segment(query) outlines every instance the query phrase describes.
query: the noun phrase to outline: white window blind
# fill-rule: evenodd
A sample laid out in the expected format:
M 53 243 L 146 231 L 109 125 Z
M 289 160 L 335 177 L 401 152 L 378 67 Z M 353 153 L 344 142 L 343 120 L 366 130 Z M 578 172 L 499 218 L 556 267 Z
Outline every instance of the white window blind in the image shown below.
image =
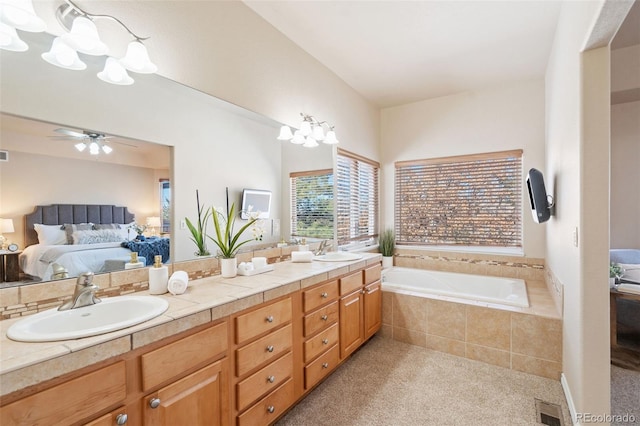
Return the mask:
M 395 163 L 395 231 L 397 244 L 508 247 L 522 247 L 522 150 L 515 150 L 483 154 L 401 162 Z
M 373 161 L 341 149 L 339 149 L 337 158 L 336 181 L 337 229 L 337 238 L 339 247 L 354 242 L 368 240 L 377 237 L 378 231 L 378 219 L 379 215 L 378 196 L 379 163 Z
M 291 193 L 291 232 L 293 236 L 314 238 L 333 239 L 334 230 L 333 169 L 290 173 Z

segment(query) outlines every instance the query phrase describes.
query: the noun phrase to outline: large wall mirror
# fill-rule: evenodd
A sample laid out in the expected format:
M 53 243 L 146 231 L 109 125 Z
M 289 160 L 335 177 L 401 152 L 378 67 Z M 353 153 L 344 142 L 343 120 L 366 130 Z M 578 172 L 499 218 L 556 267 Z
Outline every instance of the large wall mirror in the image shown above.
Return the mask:
M 148 217 L 156 216 L 159 194 L 155 184 L 168 176 L 171 186 L 170 237 L 172 262 L 194 259 L 195 248 L 183 223 L 185 217 L 196 218 L 196 189 L 203 204 L 219 207 L 225 206 L 227 189 L 230 201 L 238 203 L 244 188 L 271 190 L 273 194 L 271 217 L 265 220 L 262 244 L 289 238 L 289 211 L 288 178 L 292 166 L 310 169 L 332 167 L 332 149 L 323 146 L 313 150 L 275 140 L 280 123 L 157 75 L 136 75 L 135 85 L 122 87 L 105 83 L 96 78 L 102 64 L 87 57 L 87 70 L 80 72 L 57 68 L 43 61 L 39 56 L 49 49 L 53 36 L 43 33 L 22 36 L 30 45 L 29 51 L 20 53 L 0 51 L 0 108 L 3 131 L 0 149 L 8 151 L 11 163 L 0 163 L 0 217 L 14 219 L 16 232 L 20 232 L 24 215 L 37 205 L 61 203 L 110 204 L 128 206 L 143 224 Z M 111 155 L 128 152 L 133 157 L 123 162 L 107 163 L 86 153 L 73 152 L 73 142 L 54 139 L 58 128 L 80 131 L 87 129 L 114 136 Z M 67 148 L 73 157 L 65 157 L 60 153 Z M 22 241 L 18 235 L 6 235 L 11 240 Z M 14 165 L 25 169 L 16 172 Z

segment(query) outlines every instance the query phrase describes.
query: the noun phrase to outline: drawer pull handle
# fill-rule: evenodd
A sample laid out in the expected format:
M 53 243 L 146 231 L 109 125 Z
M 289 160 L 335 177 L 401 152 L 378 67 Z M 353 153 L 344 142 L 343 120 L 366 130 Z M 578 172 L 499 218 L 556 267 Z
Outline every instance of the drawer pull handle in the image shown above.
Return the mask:
M 270 413 L 274 413 L 275 409 L 275 407 L 273 406 L 268 406 L 267 408 L 267 412 Z
M 322 368 L 325 369 L 327 369 L 329 367 L 329 363 L 326 363 L 326 362 L 322 364 Z
M 270 345 L 266 347 L 266 351 L 269 352 L 273 352 L 274 350 L 274 346 L 272 345 Z
M 266 317 L 266 321 L 270 323 L 272 323 L 274 320 L 273 316 L 270 315 Z
M 326 321 L 328 320 L 328 316 L 326 315 L 322 315 L 321 318 L 321 320 Z
M 270 383 L 274 383 L 275 381 L 275 376 L 268 376 L 267 381 Z
M 122 426 L 125 425 L 128 419 L 128 418 L 127 414 L 118 414 L 116 418 L 116 423 L 118 426 Z
M 153 409 L 157 408 L 160 405 L 161 401 L 159 398 L 152 398 L 149 402 L 149 406 Z
M 322 292 L 321 295 L 322 298 L 326 298 L 328 297 L 328 293 L 326 292 Z
M 329 343 L 329 340 L 325 338 L 325 339 L 322 340 L 322 342 L 325 346 L 326 345 Z

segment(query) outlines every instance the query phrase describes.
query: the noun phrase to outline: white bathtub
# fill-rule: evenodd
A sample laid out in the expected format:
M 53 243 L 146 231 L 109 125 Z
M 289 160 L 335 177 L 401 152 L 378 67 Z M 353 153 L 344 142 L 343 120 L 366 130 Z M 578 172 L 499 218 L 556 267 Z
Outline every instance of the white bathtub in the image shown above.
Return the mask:
M 383 271 L 382 282 L 383 290 L 392 292 L 405 291 L 414 293 L 435 294 L 484 302 L 521 307 L 529 307 L 525 281 L 520 279 L 495 277 L 436 271 L 399 267 L 394 267 Z

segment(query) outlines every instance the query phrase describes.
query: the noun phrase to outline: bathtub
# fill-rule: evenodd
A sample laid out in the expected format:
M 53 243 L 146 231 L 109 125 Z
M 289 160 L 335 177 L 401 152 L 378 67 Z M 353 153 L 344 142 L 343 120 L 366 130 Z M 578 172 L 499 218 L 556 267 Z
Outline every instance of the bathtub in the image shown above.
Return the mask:
M 489 303 L 521 307 L 529 307 L 525 281 L 520 279 L 495 277 L 436 271 L 399 267 L 394 267 L 383 271 L 382 278 L 382 288 L 386 291 L 419 293 L 440 295 Z

